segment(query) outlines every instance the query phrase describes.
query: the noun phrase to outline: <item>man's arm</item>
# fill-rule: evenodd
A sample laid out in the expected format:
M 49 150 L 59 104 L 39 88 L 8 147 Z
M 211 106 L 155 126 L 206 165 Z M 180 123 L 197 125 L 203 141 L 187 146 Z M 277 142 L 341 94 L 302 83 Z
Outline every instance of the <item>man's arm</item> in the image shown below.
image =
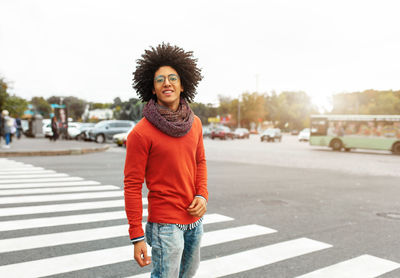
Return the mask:
M 197 171 L 195 187 L 196 187 L 196 195 L 194 199 L 188 208 L 188 213 L 193 216 L 199 217 L 203 216 L 207 209 L 208 194 L 207 185 L 207 168 L 203 140 L 202 132 L 200 132 L 199 138 L 196 151 L 196 161 Z M 200 131 L 201 129 L 201 123 L 200 125 Z
M 127 141 L 127 147 L 125 164 L 124 175 L 124 187 L 125 209 L 129 225 L 129 235 L 132 243 L 142 240 L 144 240 L 144 232 L 142 226 L 142 215 L 143 211 L 142 200 L 142 185 L 144 181 L 146 167 L 149 149 L 148 143 L 143 139 L 141 135 L 134 131 L 129 134 Z

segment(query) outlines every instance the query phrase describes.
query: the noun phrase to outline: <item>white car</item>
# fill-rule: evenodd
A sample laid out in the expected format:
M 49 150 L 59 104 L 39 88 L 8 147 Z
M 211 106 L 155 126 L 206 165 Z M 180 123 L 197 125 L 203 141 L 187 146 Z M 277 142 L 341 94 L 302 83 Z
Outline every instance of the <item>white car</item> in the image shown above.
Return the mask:
M 81 123 L 75 122 L 69 122 L 68 125 L 68 138 L 71 139 L 77 139 L 77 137 L 81 132 L 79 128 L 80 124 Z M 48 123 L 43 125 L 43 133 L 45 137 L 52 137 L 53 135 L 53 133 L 51 127 L 51 123 Z
M 298 135 L 298 139 L 301 143 L 302 141 L 306 142 L 310 140 L 310 129 L 308 128 L 303 129 Z

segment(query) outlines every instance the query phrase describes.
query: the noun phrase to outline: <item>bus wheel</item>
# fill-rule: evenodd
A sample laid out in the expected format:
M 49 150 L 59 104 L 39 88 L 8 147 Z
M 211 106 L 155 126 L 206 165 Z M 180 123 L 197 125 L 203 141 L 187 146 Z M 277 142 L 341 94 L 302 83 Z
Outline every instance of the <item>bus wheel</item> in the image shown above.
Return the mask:
M 400 142 L 396 142 L 398 143 L 395 143 L 392 150 L 393 154 L 400 155 Z
M 340 151 L 342 148 L 342 144 L 341 140 L 337 139 L 335 139 L 331 141 L 330 145 L 334 151 Z

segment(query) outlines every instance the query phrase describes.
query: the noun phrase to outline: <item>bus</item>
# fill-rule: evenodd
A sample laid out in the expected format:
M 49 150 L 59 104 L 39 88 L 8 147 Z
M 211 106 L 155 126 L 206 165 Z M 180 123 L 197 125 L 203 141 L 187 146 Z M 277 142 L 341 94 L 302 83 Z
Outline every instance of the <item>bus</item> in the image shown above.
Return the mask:
M 400 155 L 400 115 L 311 115 L 311 124 L 310 145 L 319 146 L 327 146 L 336 151 L 344 150 L 347 151 L 358 148 L 363 149 L 386 150 L 390 151 L 394 154 Z

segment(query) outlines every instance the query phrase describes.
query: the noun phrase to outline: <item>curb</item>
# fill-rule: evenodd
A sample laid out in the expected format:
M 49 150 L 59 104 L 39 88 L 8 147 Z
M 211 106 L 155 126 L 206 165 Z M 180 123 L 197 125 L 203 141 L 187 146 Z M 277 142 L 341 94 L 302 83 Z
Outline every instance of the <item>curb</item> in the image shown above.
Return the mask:
M 65 150 L 48 150 L 42 151 L 44 150 L 36 151 L 18 151 L 0 152 L 0 157 L 12 157 L 33 156 L 50 156 L 71 155 L 79 155 L 97 152 L 100 152 L 108 150 L 111 146 L 103 146 L 105 147 L 92 148 L 88 148 L 84 149 L 80 148 L 76 148 Z

